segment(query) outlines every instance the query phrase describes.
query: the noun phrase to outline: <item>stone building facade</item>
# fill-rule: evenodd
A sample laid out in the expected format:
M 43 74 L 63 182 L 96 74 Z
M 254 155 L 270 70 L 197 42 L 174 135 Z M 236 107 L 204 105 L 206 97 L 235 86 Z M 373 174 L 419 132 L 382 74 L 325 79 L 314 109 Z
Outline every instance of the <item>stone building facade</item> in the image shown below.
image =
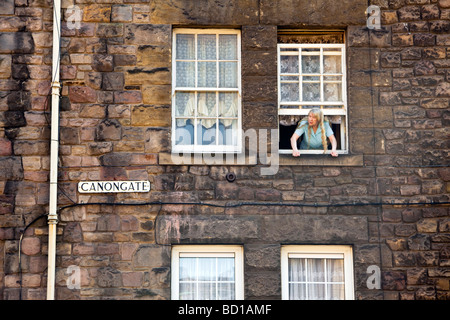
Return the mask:
M 245 299 L 281 299 L 285 283 L 283 272 L 283 248 L 291 246 L 351 246 L 352 299 L 403 300 L 450 300 L 449 133 L 450 69 L 450 0 L 345 0 L 341 1 L 271 0 L 218 1 L 200 0 L 62 0 L 60 73 L 61 77 L 58 218 L 56 269 L 56 299 L 173 299 L 172 248 L 193 245 L 239 246 L 243 249 L 241 288 Z M 279 167 L 271 175 L 260 174 L 268 165 L 261 156 L 245 156 L 245 163 L 210 164 L 203 158 L 179 164 L 173 156 L 174 112 L 174 33 L 177 28 L 235 30 L 239 33 L 240 122 L 242 131 L 279 132 L 279 44 L 283 31 L 322 37 L 336 32 L 343 35 L 346 115 L 347 149 L 336 158 L 320 154 L 306 154 L 297 159 L 288 154 L 277 154 Z M 33 300 L 46 298 L 47 278 L 49 177 L 50 101 L 52 54 L 52 0 L 3 0 L 0 12 L 0 298 L 7 300 Z M 144 193 L 80 193 L 77 186 L 80 181 L 151 181 L 151 191 Z M 380 7 L 381 28 L 368 28 L 366 10 L 370 4 Z M 79 286 L 69 286 L 73 265 L 79 270 Z M 279 142 L 270 135 L 267 143 L 269 152 Z M 243 145 L 248 155 L 254 145 Z

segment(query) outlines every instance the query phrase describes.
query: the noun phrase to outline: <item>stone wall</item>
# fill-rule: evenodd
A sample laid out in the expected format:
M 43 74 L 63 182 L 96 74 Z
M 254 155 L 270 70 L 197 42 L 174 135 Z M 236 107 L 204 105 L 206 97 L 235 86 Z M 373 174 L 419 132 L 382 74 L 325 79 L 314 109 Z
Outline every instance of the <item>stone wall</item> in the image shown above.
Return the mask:
M 355 293 L 356 299 L 450 299 L 450 222 L 448 205 L 450 180 L 448 135 L 450 90 L 450 1 L 443 0 L 373 0 L 382 10 L 382 30 L 368 30 L 365 25 L 367 1 L 337 1 L 273 0 L 222 1 L 154 0 L 74 1 L 82 11 L 80 28 L 71 28 L 72 12 L 66 10 L 73 2 L 63 1 L 61 68 L 62 89 L 60 121 L 59 217 L 57 247 L 57 299 L 170 299 L 170 244 L 242 244 L 245 252 L 245 298 L 250 299 L 280 299 L 280 249 L 282 244 L 352 244 L 354 249 Z M 350 154 L 334 159 L 322 156 L 305 156 L 295 161 L 289 156 L 281 156 L 281 166 L 274 176 L 262 176 L 259 165 L 231 166 L 175 165 L 169 161 L 171 127 L 171 34 L 173 26 L 223 26 L 240 28 L 242 32 L 242 121 L 244 129 L 271 129 L 277 127 L 277 87 L 276 48 L 278 27 L 339 29 L 346 30 Z M 46 299 L 47 230 L 45 214 L 48 208 L 49 142 L 49 93 L 51 80 L 52 0 L 6 0 L 0 11 L 0 293 L 2 299 Z M 77 182 L 86 180 L 150 180 L 152 192 L 143 194 L 82 195 L 77 192 Z M 367 268 L 370 264 L 380 266 L 382 273 L 381 290 L 367 289 Z M 68 289 L 66 281 L 68 268 L 74 265 L 81 269 L 81 289 Z M 228 172 L 236 173 L 236 181 L 230 184 L 225 177 Z M 19 237 L 28 225 L 23 240 Z

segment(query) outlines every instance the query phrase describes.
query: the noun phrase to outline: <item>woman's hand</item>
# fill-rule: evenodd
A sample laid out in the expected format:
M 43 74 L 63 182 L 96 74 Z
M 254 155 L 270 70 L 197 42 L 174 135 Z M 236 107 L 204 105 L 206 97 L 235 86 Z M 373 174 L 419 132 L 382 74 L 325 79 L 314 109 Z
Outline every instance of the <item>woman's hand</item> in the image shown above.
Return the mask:
M 331 156 L 334 157 L 338 157 L 338 153 L 335 151 L 331 151 Z
M 299 157 L 300 155 L 300 151 L 296 150 L 294 150 L 292 154 L 294 157 Z

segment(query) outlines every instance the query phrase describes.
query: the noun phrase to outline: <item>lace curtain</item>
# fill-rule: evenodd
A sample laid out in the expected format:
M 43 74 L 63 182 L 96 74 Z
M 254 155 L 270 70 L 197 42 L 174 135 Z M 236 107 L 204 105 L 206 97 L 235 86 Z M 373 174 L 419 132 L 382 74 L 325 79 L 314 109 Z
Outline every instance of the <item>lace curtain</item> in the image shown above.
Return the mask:
M 195 144 L 208 145 L 216 144 L 223 145 L 236 145 L 237 141 L 236 135 L 238 123 L 238 95 L 235 91 L 238 87 L 238 39 L 236 34 L 176 34 L 176 88 L 186 88 L 186 91 L 175 91 L 176 145 L 189 145 L 194 144 L 194 133 L 196 129 L 198 139 Z M 202 88 L 231 88 L 230 92 L 221 92 L 215 91 L 201 92 Z
M 179 293 L 180 300 L 233 300 L 235 297 L 235 259 L 226 257 L 204 257 L 200 258 L 194 257 L 187 257 L 185 258 L 180 258 Z
M 291 300 L 344 300 L 344 274 L 343 259 L 327 259 L 305 258 L 289 258 L 289 296 Z
M 238 67 L 237 46 L 237 35 L 231 35 L 201 34 L 197 35 L 197 49 L 196 51 L 195 34 L 177 34 L 176 43 L 176 83 L 177 87 L 219 88 L 237 88 L 238 83 L 237 65 Z M 196 65 L 197 67 L 197 81 L 196 78 Z

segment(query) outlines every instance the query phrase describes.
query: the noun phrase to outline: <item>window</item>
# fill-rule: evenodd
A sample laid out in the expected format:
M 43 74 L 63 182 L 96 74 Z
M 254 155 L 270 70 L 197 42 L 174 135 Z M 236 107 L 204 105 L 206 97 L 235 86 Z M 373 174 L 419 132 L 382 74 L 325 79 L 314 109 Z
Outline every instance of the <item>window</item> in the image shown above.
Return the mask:
M 173 72 L 172 99 L 172 152 L 180 152 L 198 153 L 205 152 L 240 152 L 241 144 L 241 124 L 240 31 L 224 29 L 175 29 L 173 33 L 173 59 L 172 68 Z
M 281 252 L 282 292 L 282 299 L 287 300 L 350 300 L 354 299 L 353 283 L 353 265 L 352 250 L 350 246 L 283 246 Z
M 328 121 L 333 131 L 337 141 L 337 153 L 348 153 L 347 124 L 346 72 L 345 47 L 343 33 L 337 32 L 322 35 L 317 33 L 310 34 L 299 32 L 279 32 L 278 41 L 278 106 L 280 138 L 280 143 L 279 147 L 280 153 L 292 153 L 290 139 L 300 121 L 305 118 L 310 110 L 315 107 L 322 109 L 326 121 Z M 303 153 L 323 153 L 323 150 L 300 150 Z M 298 141 L 299 150 L 302 136 Z
M 243 249 L 239 246 L 223 246 L 198 245 L 194 246 L 173 246 L 172 251 L 172 299 L 177 300 L 239 300 L 243 299 L 244 292 L 243 285 Z

